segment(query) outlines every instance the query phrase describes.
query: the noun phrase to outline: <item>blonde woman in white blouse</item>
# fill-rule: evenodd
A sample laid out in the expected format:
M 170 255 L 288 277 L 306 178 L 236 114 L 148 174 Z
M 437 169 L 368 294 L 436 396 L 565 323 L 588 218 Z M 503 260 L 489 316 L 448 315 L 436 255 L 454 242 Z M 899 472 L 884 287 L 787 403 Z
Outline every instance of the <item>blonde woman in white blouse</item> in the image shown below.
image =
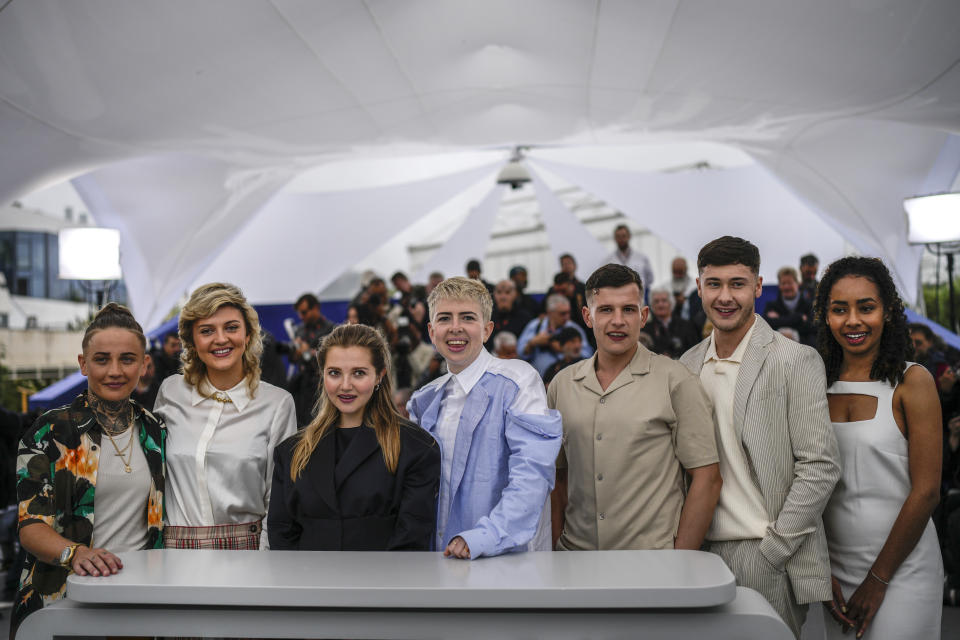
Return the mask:
M 170 376 L 161 384 L 154 411 L 164 417 L 168 430 L 165 546 L 169 548 L 264 549 L 268 547 L 263 519 L 267 512 L 271 486 L 274 446 L 297 431 L 294 403 L 289 393 L 260 380 L 260 358 L 262 346 L 258 316 L 238 288 L 230 284 L 210 283 L 196 289 L 182 310 L 178 323 L 182 349 L 183 374 Z

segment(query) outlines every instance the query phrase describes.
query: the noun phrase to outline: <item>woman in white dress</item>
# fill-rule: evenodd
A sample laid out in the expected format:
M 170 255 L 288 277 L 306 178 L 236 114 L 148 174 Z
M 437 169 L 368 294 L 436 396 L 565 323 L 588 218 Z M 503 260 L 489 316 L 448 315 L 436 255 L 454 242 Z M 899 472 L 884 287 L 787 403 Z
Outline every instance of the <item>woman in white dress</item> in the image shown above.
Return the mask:
M 164 417 L 168 427 L 165 547 L 172 548 L 268 549 L 266 530 L 261 524 L 268 510 L 273 469 L 273 448 L 296 431 L 296 417 L 293 399 L 288 392 L 260 380 L 259 361 L 262 345 L 258 316 L 236 286 L 211 282 L 196 289 L 180 313 L 179 333 L 183 346 L 183 374 L 168 377 L 160 387 L 154 411 Z
M 824 603 L 828 637 L 842 637 L 841 633 L 854 629 L 858 638 L 907 640 L 940 638 L 943 570 L 936 532 L 930 517 L 939 499 L 942 435 L 939 399 L 933 378 L 925 368 L 906 361 L 912 353 L 903 307 L 889 272 L 878 258 L 847 257 L 830 264 L 817 291 L 815 310 L 819 331 L 818 347 L 826 366 L 829 408 L 841 452 L 843 473 L 823 516 L 829 546 L 833 584 L 833 601 Z

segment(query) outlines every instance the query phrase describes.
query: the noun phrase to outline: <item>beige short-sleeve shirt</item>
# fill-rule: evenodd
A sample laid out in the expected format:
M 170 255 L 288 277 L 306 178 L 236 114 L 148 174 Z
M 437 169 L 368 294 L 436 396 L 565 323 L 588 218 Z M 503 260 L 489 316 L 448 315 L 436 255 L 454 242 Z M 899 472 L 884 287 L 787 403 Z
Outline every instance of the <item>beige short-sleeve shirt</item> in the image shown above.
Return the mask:
M 685 496 L 684 470 L 718 463 L 712 406 L 698 378 L 679 363 L 639 346 L 632 360 L 604 392 L 595 372 L 596 355 L 561 371 L 548 388 L 548 405 L 562 414 L 564 435 L 557 467 L 568 469 L 568 498 L 564 528 L 556 548 L 572 550 L 616 549 L 672 549 Z

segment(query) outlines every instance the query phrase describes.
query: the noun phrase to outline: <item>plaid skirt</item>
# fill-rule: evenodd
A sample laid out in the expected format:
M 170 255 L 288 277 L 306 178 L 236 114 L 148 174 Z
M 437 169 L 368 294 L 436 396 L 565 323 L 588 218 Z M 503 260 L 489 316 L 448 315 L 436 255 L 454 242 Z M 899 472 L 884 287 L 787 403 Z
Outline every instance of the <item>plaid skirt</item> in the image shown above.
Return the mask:
M 165 526 L 163 531 L 164 543 L 164 548 L 183 549 L 251 550 L 259 550 L 262 527 L 261 521 L 240 524 L 220 525 L 197 527 Z

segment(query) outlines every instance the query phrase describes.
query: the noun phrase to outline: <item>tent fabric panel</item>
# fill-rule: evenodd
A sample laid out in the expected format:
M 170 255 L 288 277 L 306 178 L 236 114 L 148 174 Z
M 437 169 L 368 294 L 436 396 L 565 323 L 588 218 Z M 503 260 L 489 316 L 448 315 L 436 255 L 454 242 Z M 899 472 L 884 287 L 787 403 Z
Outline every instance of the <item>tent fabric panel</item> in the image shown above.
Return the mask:
M 167 314 L 201 270 L 223 250 L 257 212 L 291 177 L 287 170 L 250 170 L 199 156 L 174 154 L 138 159 L 116 164 L 75 179 L 74 184 L 100 226 L 121 228 L 121 259 L 133 311 L 151 328 Z
M 251 302 L 263 304 L 291 300 L 307 291 L 319 291 L 398 232 L 483 178 L 492 180 L 496 165 L 488 165 L 427 180 L 386 187 L 353 191 L 306 194 L 282 194 L 270 201 L 255 219 L 238 234 L 229 247 L 212 261 L 192 282 L 191 287 L 210 281 L 229 281 L 240 287 Z
M 482 259 L 485 254 L 506 186 L 497 184 L 486 195 L 448 239 L 424 264 L 415 275 L 415 282 L 426 282 L 429 274 L 436 271 L 447 274 L 458 273 L 462 271 L 467 260 L 473 258 Z
M 557 197 L 535 170 L 530 169 L 530 173 L 540 207 L 542 220 L 546 230 L 554 258 L 559 264 L 559 257 L 565 253 L 571 253 L 575 258 L 582 273 L 591 273 L 598 267 L 603 265 L 609 253 L 604 247 L 587 229 L 570 209 Z
M 800 255 L 813 251 L 824 264 L 843 255 L 843 241 L 817 216 L 813 214 L 796 198 L 767 172 L 758 166 L 723 170 L 689 171 L 673 173 L 635 173 L 582 167 L 533 158 L 533 163 L 597 196 L 658 236 L 674 245 L 690 261 L 706 242 L 723 235 L 738 235 L 754 242 L 760 249 L 763 260 L 761 274 L 768 279 L 774 278 L 778 267 L 797 264 Z M 665 279 L 664 274 L 654 274 L 658 282 Z

